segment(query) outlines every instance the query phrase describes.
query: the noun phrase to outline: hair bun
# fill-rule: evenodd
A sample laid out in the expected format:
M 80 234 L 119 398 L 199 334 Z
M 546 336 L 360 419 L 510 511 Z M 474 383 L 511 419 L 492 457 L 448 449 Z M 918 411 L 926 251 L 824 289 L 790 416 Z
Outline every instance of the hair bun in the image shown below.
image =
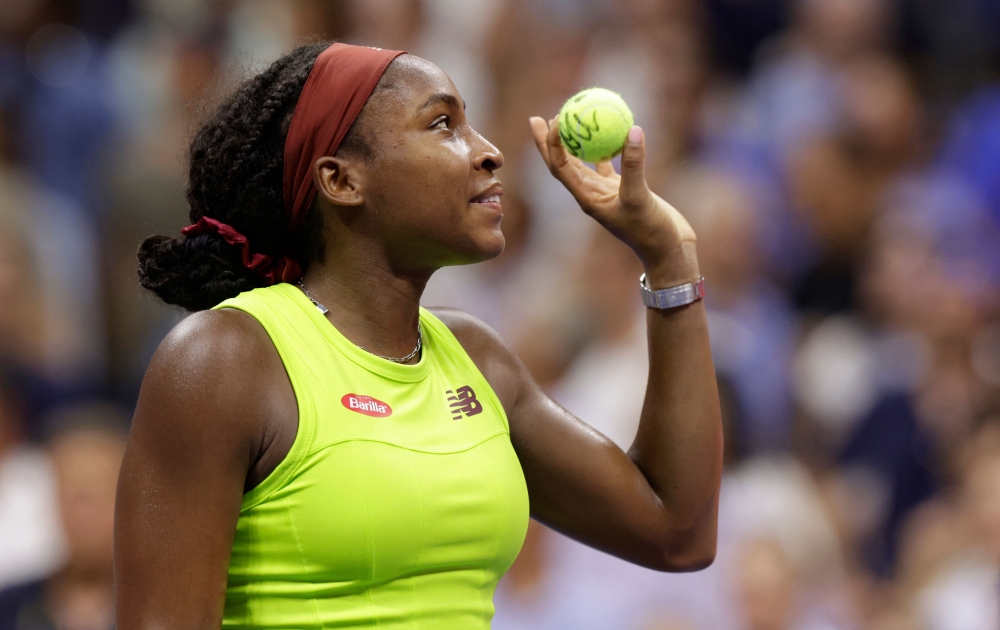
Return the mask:
M 319 54 L 330 46 L 326 41 L 299 47 L 275 61 L 262 72 L 245 81 L 222 102 L 201 125 L 190 143 L 187 196 L 192 227 L 206 217 L 232 228 L 252 247 L 252 253 L 270 257 L 277 268 L 283 259 L 304 267 L 323 256 L 322 215 L 315 211 L 306 212 L 303 224 L 294 235 L 289 232 L 283 197 L 283 158 L 287 129 L 306 80 Z M 138 250 L 140 283 L 168 303 L 193 311 L 206 309 L 240 293 L 269 283 L 259 275 L 262 265 L 250 260 L 256 271 L 244 267 L 244 252 L 249 246 L 233 244 L 234 239 L 210 230 L 196 229 L 175 237 L 156 235 L 145 240 Z
M 241 264 L 239 249 L 227 243 L 216 234 L 203 233 L 192 238 L 155 235 L 144 240 L 138 251 L 138 276 L 141 285 L 157 294 L 165 302 L 178 305 L 190 311 L 197 311 L 211 308 L 223 301 L 261 285 L 260 279 Z

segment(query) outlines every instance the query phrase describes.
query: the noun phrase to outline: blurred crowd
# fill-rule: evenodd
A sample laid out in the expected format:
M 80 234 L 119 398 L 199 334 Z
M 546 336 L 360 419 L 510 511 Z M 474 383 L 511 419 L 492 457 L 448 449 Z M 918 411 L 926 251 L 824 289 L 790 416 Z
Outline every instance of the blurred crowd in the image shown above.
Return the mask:
M 522 553 L 497 592 L 494 629 L 755 630 L 1000 630 L 1000 0 L 4 0 L 0 2 L 0 629 L 106 630 L 113 627 L 111 545 L 114 490 L 129 418 L 146 364 L 163 335 L 185 315 L 139 290 L 135 249 L 149 233 L 174 233 L 186 223 L 185 147 L 205 110 L 240 79 L 301 42 L 321 38 L 403 49 L 430 59 L 448 72 L 467 102 L 470 121 L 503 151 L 505 253 L 487 264 L 441 270 L 428 285 L 423 304 L 464 308 L 499 330 L 554 399 L 626 449 L 635 435 L 647 372 L 644 314 L 636 283 L 642 268 L 632 252 L 583 215 L 536 155 L 526 118 L 552 115 L 578 89 L 598 85 L 621 92 L 647 134 L 649 185 L 689 218 L 696 231 L 726 428 L 726 470 L 721 495 L 719 549 L 715 565 L 697 574 L 663 575 L 618 561 L 533 522 Z

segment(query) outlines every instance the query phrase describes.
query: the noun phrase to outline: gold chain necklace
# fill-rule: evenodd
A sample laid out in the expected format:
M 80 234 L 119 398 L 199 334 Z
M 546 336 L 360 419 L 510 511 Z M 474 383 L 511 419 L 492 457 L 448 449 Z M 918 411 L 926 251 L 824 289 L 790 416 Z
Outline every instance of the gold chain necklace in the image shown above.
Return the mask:
M 422 347 L 422 329 L 418 318 L 417 327 L 418 336 L 416 345 L 412 352 L 401 358 L 390 357 L 378 354 L 358 345 L 357 347 L 375 356 L 394 363 L 404 364 L 408 362 L 418 355 Z M 301 280 L 296 284 L 304 294 L 321 313 L 325 317 L 329 311 L 327 307 L 314 299 L 306 288 Z

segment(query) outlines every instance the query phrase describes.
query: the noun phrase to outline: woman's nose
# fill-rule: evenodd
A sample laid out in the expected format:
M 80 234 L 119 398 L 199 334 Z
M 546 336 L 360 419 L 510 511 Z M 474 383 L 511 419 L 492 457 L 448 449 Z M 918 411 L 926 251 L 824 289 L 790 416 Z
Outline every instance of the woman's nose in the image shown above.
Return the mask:
M 477 170 L 484 170 L 492 172 L 502 167 L 504 160 L 502 152 L 496 147 L 476 131 L 475 134 L 478 147 L 478 151 L 475 157 L 474 166 Z

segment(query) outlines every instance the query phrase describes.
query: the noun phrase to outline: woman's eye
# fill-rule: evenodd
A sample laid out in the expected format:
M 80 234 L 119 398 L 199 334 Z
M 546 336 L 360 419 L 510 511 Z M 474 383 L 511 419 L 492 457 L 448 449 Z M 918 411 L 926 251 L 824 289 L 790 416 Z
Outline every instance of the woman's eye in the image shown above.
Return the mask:
M 446 129 L 450 128 L 450 118 L 446 116 L 442 116 L 434 121 L 431 126 L 433 128 L 442 128 Z

